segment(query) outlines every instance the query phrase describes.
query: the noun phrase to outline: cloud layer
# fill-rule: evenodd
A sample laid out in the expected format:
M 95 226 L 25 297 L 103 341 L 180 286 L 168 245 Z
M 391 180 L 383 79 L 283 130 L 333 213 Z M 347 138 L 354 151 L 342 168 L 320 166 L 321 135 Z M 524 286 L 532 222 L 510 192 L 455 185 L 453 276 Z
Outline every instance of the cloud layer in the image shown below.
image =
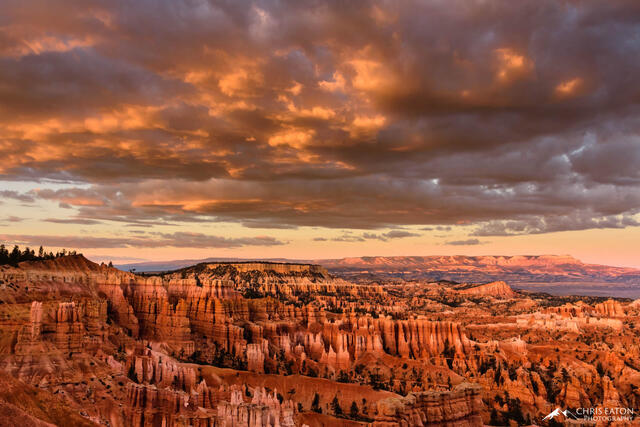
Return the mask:
M 186 248 L 237 248 L 247 246 L 275 246 L 286 244 L 270 236 L 265 236 L 242 238 L 230 238 L 199 233 L 176 232 L 174 233 L 152 233 L 146 236 L 124 237 L 102 237 L 80 236 L 73 235 L 69 236 L 13 235 L 0 235 L 0 241 L 7 241 L 26 246 L 40 246 L 74 248 L 146 248 L 163 247 Z
M 159 224 L 207 221 L 233 221 L 250 228 L 295 228 L 301 226 L 369 229 L 415 225 L 474 225 L 476 237 L 639 225 L 634 217 L 640 210 L 640 85 L 640 4 L 636 1 L 505 1 L 455 0 L 427 2 L 345 1 L 302 2 L 292 1 L 225 2 L 176 0 L 155 2 L 61 0 L 54 9 L 42 0 L 5 0 L 0 7 L 0 174 L 1 180 L 60 180 L 78 185 L 74 189 L 47 189 L 26 193 L 2 190 L 1 197 L 26 202 L 49 200 L 73 209 L 73 218 L 49 218 L 48 222 L 93 225 L 109 219 L 129 224 Z M 155 240 L 175 239 L 196 246 L 277 244 L 281 241 L 193 235 L 158 235 Z M 412 236 L 408 231 L 346 235 L 343 239 L 386 240 Z M 82 248 L 84 238 L 55 237 L 57 243 Z M 119 244 L 115 239 L 89 243 L 101 247 Z

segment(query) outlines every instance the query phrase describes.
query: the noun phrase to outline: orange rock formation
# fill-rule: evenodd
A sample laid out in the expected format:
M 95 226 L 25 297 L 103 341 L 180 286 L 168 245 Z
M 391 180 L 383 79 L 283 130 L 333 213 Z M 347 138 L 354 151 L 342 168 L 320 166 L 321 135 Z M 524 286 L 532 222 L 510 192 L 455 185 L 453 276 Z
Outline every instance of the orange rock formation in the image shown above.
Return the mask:
M 297 425 L 452 426 L 478 426 L 491 422 L 533 422 L 557 406 L 639 405 L 640 351 L 635 325 L 640 309 L 627 301 L 566 298 L 520 294 L 501 281 L 484 284 L 409 282 L 358 284 L 330 276 L 322 266 L 268 263 L 205 263 L 160 275 L 138 275 L 93 263 L 78 255 L 46 261 L 21 263 L 18 267 L 0 266 L 0 366 L 3 377 L 14 387 L 38 391 L 22 404 L 0 394 L 0 423 L 23 416 L 25 425 L 59 424 L 62 408 L 80 425 L 95 423 L 114 426 L 293 426 Z

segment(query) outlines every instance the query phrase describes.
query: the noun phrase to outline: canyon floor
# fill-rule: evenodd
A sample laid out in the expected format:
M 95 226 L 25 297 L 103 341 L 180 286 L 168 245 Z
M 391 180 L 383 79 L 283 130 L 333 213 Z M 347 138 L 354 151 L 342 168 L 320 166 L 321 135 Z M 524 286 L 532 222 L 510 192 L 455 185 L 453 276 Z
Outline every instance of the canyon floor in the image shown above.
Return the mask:
M 602 408 L 640 408 L 640 300 L 591 296 L 562 296 L 518 290 L 509 285 L 525 274 L 505 261 L 477 260 L 458 272 L 455 280 L 412 274 L 394 275 L 380 265 L 375 269 L 350 265 L 324 267 L 312 264 L 261 262 L 206 262 L 163 273 L 134 273 L 92 262 L 80 255 L 0 266 L 0 426 L 110 426 L 115 427 L 310 426 L 412 426 L 559 425 L 572 422 L 561 416 L 542 421 L 553 409 Z M 566 277 L 568 260 L 556 262 L 530 260 L 528 280 Z M 583 265 L 571 277 L 616 275 L 624 284 L 638 273 L 624 269 L 609 271 Z M 635 420 L 612 423 L 630 426 Z

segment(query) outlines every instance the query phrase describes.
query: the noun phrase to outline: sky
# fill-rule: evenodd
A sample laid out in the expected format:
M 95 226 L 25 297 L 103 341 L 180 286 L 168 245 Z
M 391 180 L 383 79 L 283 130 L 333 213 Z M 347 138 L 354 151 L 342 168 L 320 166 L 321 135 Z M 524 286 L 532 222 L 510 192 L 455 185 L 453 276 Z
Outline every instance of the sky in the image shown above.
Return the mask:
M 329 1 L 84 0 L 3 0 L 0 4 L 0 240 L 9 244 L 75 249 L 96 260 L 131 261 L 218 257 L 318 259 L 368 255 L 513 254 L 570 254 L 586 262 L 640 267 L 640 21 L 640 1 L 538 0 Z

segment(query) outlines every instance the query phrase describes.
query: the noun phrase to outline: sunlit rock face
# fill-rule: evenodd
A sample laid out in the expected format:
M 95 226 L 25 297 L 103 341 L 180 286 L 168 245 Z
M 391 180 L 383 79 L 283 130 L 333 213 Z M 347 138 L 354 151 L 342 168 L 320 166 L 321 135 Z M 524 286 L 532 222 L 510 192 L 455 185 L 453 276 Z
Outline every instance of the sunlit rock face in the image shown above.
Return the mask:
M 97 423 L 115 426 L 281 426 L 309 425 L 442 426 L 476 426 L 513 420 L 520 424 L 536 421 L 556 407 L 639 406 L 640 341 L 636 327 L 640 312 L 637 301 L 591 298 L 566 298 L 516 292 L 504 280 L 482 284 L 393 280 L 356 283 L 333 278 L 324 268 L 314 265 L 265 263 L 205 263 L 159 275 L 138 275 L 93 263 L 78 255 L 52 260 L 0 267 L 0 379 L 12 390 L 21 390 L 31 397 L 17 400 L 0 391 L 0 425 L 22 415 L 32 425 L 60 424 L 62 419 L 74 419 L 77 425 Z
M 517 294 L 503 281 L 497 281 L 481 285 L 473 286 L 465 286 L 458 291 L 462 294 L 466 295 L 485 296 L 501 298 L 513 298 Z

